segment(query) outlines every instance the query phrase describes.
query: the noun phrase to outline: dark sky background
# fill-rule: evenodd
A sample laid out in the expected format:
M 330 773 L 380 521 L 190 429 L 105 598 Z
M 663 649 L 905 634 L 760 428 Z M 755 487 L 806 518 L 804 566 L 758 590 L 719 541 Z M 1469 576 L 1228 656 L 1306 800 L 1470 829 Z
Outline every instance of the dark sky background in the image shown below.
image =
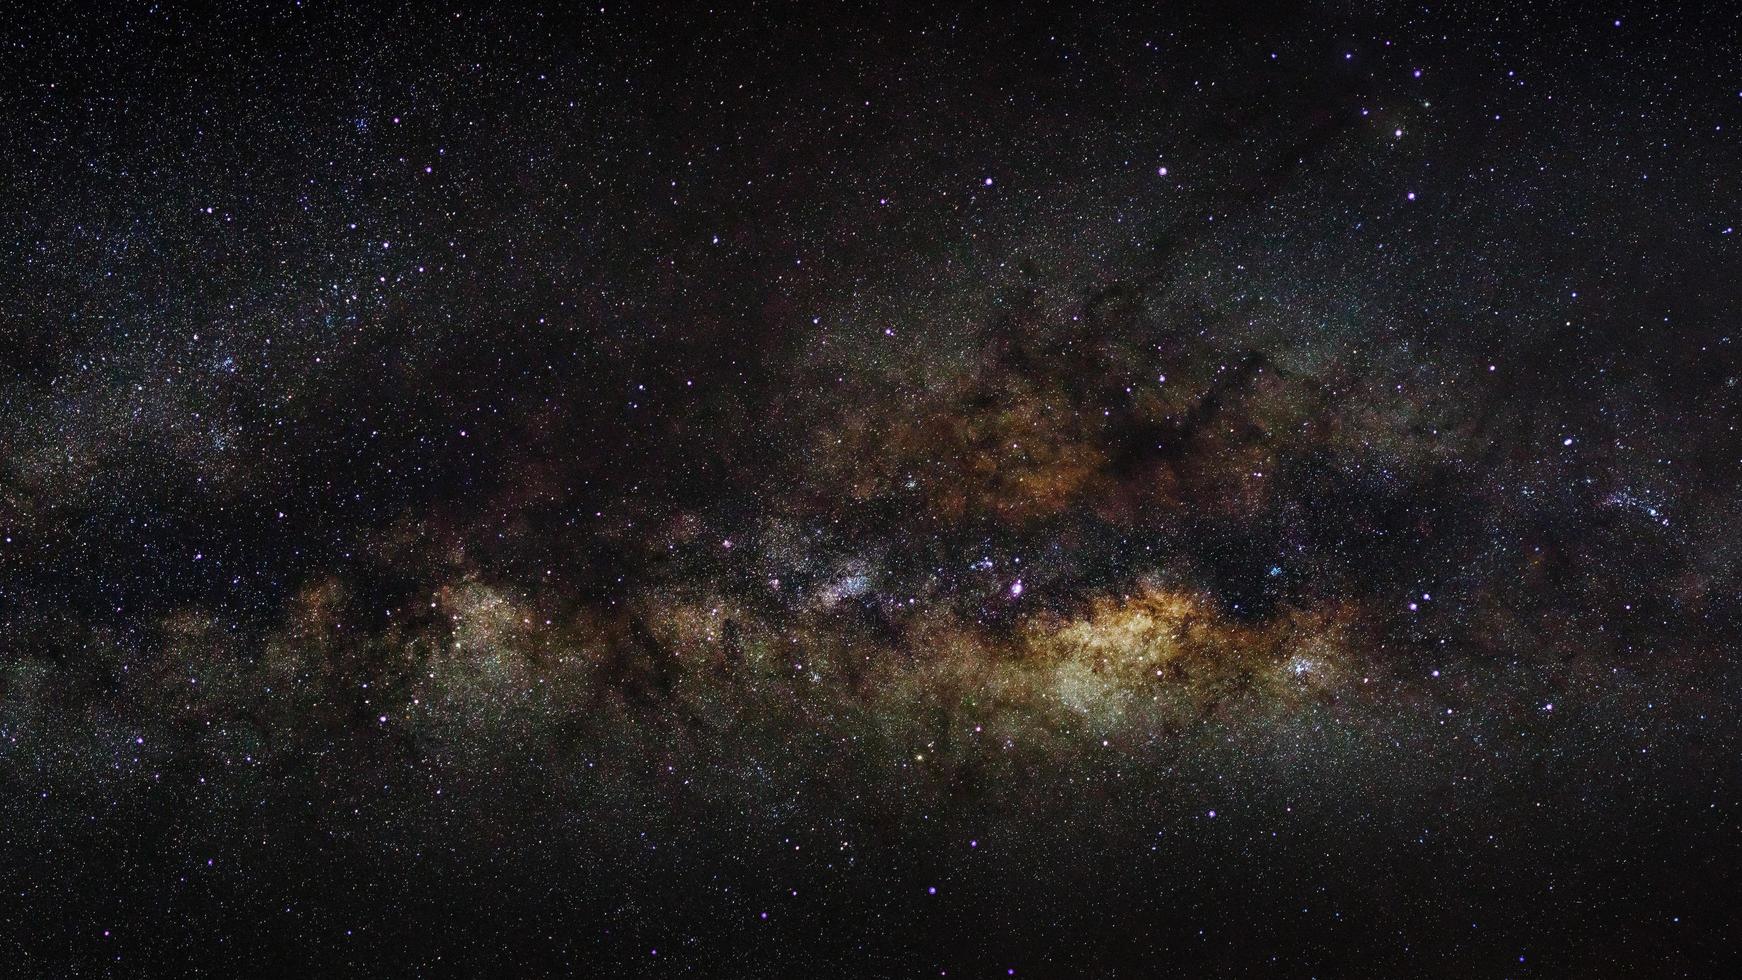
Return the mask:
M 546 10 L 269 3 L 19 5 L 0 25 L 0 955 L 20 976 L 593 975 L 727 977 L 1726 976 L 1742 933 L 1732 893 L 1742 865 L 1742 537 L 1737 325 L 1742 303 L 1742 7 L 1662 4 L 1006 4 L 924 10 L 809 4 L 584 6 Z

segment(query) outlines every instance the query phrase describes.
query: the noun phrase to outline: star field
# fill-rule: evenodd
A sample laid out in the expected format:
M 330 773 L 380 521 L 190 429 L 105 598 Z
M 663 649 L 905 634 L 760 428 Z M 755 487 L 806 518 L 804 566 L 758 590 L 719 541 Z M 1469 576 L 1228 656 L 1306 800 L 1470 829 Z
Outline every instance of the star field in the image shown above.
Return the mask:
M 1088 4 L 914 10 L 831 5 L 353 6 L 312 1 L 242 5 L 84 4 L 0 12 L 0 175 L 0 896 L 0 948 L 18 976 L 1385 977 L 1726 976 L 1742 931 L 1729 888 L 1742 863 L 1742 659 L 1742 447 L 1738 344 L 1742 20 L 1722 5 Z

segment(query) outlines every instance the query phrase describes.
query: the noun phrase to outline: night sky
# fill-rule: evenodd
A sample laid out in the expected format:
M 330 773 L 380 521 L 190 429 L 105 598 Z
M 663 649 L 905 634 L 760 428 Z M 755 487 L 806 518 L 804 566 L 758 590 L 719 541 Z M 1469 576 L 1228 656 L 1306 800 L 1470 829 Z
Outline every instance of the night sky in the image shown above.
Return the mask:
M 1742 950 L 1742 234 L 1742 8 L 1726 4 L 1078 3 L 1048 8 L 616 3 L 546 10 L 265 1 L 243 4 L 9 4 L 0 21 L 0 976 L 1375 977 L 1721 976 Z

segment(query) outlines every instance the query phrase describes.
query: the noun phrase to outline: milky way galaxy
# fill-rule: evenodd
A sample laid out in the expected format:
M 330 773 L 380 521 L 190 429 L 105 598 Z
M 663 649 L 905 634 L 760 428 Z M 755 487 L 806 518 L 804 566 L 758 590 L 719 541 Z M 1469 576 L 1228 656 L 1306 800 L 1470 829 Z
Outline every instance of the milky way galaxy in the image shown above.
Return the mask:
M 556 9 L 260 3 L 214 9 L 117 2 L 3 12 L 0 390 L 0 952 L 16 976 L 1367 977 L 1724 976 L 1742 938 L 1742 718 L 1742 448 L 1737 330 L 1742 307 L 1742 15 L 1680 6 L 1085 4 L 910 11 L 817 4 Z

